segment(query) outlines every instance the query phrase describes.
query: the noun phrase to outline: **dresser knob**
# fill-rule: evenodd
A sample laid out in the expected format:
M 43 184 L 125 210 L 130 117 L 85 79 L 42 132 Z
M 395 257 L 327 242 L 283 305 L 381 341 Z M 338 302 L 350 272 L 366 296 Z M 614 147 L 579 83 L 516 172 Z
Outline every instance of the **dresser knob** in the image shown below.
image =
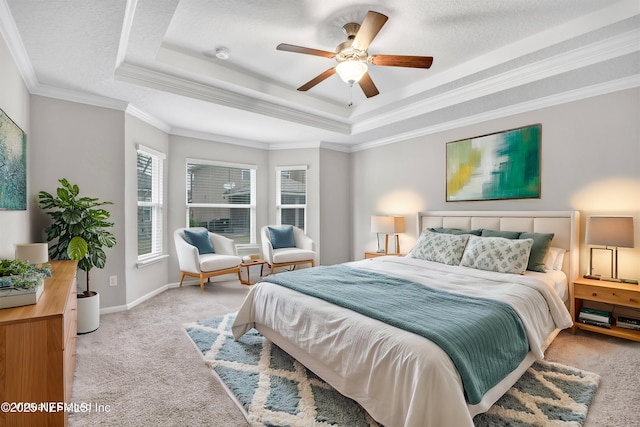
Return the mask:
M 595 297 L 597 296 L 597 293 L 592 293 L 592 296 Z

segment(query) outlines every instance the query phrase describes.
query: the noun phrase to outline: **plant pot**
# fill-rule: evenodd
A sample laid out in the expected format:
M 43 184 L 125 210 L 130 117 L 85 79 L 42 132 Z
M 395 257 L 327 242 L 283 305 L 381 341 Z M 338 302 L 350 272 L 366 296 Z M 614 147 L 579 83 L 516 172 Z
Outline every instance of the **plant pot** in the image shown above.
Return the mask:
M 98 329 L 100 324 L 100 301 L 99 294 L 95 292 L 91 292 L 90 296 L 80 292 L 77 297 L 77 311 L 78 315 L 77 324 L 77 334 L 84 334 L 92 332 Z

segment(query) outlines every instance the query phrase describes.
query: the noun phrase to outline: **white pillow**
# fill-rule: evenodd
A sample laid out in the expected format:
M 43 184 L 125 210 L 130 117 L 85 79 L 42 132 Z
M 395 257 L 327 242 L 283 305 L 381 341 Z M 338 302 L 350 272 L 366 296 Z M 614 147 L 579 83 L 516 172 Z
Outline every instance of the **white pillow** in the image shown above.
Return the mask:
M 533 239 L 510 239 L 499 237 L 482 237 L 470 236 L 470 237 L 459 265 L 478 269 L 506 273 L 523 274 L 527 267 L 529 257 L 533 243 Z
M 456 235 L 441 233 L 436 233 L 425 230 L 419 238 L 416 244 L 407 256 L 414 258 L 437 262 L 450 265 L 458 265 L 465 249 L 469 235 Z
M 545 270 L 553 270 L 558 271 L 562 270 L 565 253 L 565 249 L 561 248 L 554 247 L 550 247 L 547 253 L 545 260 Z

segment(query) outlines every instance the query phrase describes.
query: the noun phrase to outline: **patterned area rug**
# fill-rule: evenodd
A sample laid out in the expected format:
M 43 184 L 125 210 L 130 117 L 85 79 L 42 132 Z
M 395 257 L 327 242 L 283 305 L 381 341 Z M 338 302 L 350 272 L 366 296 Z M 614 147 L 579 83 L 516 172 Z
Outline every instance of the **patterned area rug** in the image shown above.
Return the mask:
M 250 425 L 271 427 L 290 426 L 337 426 L 352 427 L 379 426 L 360 405 L 340 394 L 293 358 L 253 330 L 246 334 L 238 341 L 234 341 L 230 329 L 235 317 L 234 313 L 224 316 L 185 325 L 186 332 L 202 355 L 206 363 L 216 374 L 242 409 Z M 474 418 L 475 427 L 582 426 L 588 409 L 599 384 L 599 375 L 562 365 L 544 361 L 535 363 L 521 378 L 489 411 Z

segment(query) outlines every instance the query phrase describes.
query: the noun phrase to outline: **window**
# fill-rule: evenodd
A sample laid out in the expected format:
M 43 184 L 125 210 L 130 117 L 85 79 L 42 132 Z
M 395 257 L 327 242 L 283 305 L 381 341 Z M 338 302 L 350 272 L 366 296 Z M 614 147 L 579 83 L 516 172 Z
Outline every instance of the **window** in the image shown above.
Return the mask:
M 234 240 L 236 244 L 254 244 L 256 240 L 255 236 L 256 210 L 256 166 L 225 163 L 187 159 L 186 195 L 187 199 L 187 224 L 191 227 L 204 227 L 212 232 L 223 235 Z
M 152 149 L 138 145 L 137 158 L 137 181 L 138 195 L 137 202 L 138 212 L 137 216 L 138 226 L 138 258 L 143 259 L 161 255 L 163 250 L 163 226 L 162 222 L 163 214 L 163 190 L 162 186 L 163 176 L 163 162 L 165 155 Z
M 276 205 L 278 224 L 292 225 L 300 228 L 305 231 L 306 219 L 307 166 L 294 166 L 290 167 L 276 167 Z

